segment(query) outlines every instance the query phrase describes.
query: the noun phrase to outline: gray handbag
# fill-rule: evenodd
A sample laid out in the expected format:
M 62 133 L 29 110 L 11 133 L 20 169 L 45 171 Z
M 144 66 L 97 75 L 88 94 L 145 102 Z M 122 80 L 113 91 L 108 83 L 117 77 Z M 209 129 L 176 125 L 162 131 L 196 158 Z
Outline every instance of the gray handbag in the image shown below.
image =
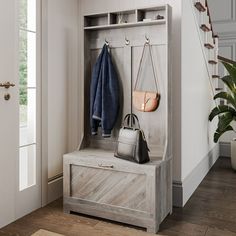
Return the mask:
M 147 144 L 144 133 L 140 128 L 139 122 L 137 116 L 133 114 L 127 114 L 124 119 L 122 127 L 119 132 L 119 136 L 117 142 L 115 153 L 115 157 L 138 163 L 140 164 L 145 163 L 149 161 L 149 153 L 148 155 L 149 150 Z

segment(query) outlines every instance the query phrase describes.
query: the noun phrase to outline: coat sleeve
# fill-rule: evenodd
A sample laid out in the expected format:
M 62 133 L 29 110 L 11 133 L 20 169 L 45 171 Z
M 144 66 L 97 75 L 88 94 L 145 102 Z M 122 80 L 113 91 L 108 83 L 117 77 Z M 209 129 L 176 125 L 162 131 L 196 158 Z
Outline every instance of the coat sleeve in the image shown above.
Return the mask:
M 102 74 L 103 72 L 102 81 L 102 124 L 103 136 L 106 137 L 110 137 L 111 135 L 111 131 L 114 127 L 118 116 L 119 110 L 119 82 L 117 74 L 113 64 L 109 53 L 108 52 L 107 47 L 106 49 L 103 60 L 103 67 Z
M 91 81 L 90 88 L 90 124 L 92 135 L 96 135 L 97 134 L 97 130 L 100 123 L 100 120 L 97 118 L 101 117 L 101 100 L 102 98 L 99 91 L 101 90 L 102 81 L 101 83 L 102 62 L 105 50 L 105 48 L 104 46 L 93 68 Z

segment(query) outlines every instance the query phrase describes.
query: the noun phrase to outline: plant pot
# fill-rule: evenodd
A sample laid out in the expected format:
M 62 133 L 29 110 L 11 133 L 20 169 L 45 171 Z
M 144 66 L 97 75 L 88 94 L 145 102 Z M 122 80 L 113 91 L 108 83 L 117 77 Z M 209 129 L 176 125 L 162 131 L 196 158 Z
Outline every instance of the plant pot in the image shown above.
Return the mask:
M 231 164 L 233 169 L 236 170 L 236 139 L 235 139 L 231 141 Z

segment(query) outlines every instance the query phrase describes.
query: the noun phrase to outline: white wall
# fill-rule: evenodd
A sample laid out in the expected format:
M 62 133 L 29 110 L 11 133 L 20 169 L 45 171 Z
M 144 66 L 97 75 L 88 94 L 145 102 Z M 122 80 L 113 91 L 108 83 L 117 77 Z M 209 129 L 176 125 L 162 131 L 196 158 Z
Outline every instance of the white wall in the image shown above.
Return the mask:
M 209 77 L 207 66 L 208 61 L 205 60 L 199 35 L 199 24 L 196 25 L 196 20 L 194 15 L 193 0 L 183 0 L 182 4 L 181 43 L 181 116 L 181 184 L 183 193 L 182 205 L 184 205 L 206 174 L 213 163 L 218 156 L 217 151 L 213 155 L 212 160 L 208 156 L 211 151 L 213 151 L 216 146 L 213 141 L 213 136 L 216 123 L 209 123 L 208 118 L 210 112 L 214 105 L 213 98 L 213 94 L 210 86 Z M 199 173 L 195 173 L 197 169 Z
M 77 116 L 77 106 L 76 102 L 78 94 L 77 92 L 78 80 L 78 73 L 77 69 L 78 61 L 78 0 L 49 0 L 47 3 L 47 8 L 43 9 L 47 12 L 47 19 L 43 26 L 47 28 L 45 41 L 47 46 L 45 49 L 44 60 L 47 60 L 47 78 L 45 77 L 43 82 L 44 86 L 44 92 L 43 96 L 47 96 L 47 104 L 43 108 L 44 114 L 47 118 L 44 124 L 44 129 L 43 138 L 46 138 L 48 142 L 43 153 L 46 153 L 48 160 L 48 179 L 52 178 L 58 175 L 62 174 L 62 164 L 63 154 L 75 150 L 78 144 Z
M 182 77 L 181 86 L 182 96 L 181 100 L 182 108 L 182 120 L 181 124 L 182 130 L 182 142 L 181 146 L 182 152 L 182 180 L 186 178 L 191 172 L 215 145 L 213 141 L 213 136 L 215 124 L 208 121 L 208 117 L 213 106 L 213 95 L 210 86 L 209 77 L 199 38 L 199 34 L 196 25 L 192 9 L 192 0 L 183 0 L 182 21 L 182 62 L 181 66 L 182 70 Z

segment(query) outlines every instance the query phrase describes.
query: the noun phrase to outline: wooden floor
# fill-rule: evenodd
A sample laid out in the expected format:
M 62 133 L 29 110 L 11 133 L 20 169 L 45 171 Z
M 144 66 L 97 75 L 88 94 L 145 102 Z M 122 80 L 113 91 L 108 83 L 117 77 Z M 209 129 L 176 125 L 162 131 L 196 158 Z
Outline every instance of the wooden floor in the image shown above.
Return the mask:
M 236 236 L 236 172 L 231 171 L 229 158 L 220 158 L 183 209 L 179 208 L 174 208 L 173 214 L 162 223 L 159 235 L 178 236 L 176 235 L 187 236 Z M 44 208 L 40 209 L 0 230 L 0 235 L 14 236 L 12 235 L 25 236 L 30 235 L 39 229 L 43 229 L 69 236 L 142 236 L 149 235 L 142 229 L 137 228 L 89 217 L 78 215 L 67 215 L 62 212 L 62 199 L 56 201 Z

